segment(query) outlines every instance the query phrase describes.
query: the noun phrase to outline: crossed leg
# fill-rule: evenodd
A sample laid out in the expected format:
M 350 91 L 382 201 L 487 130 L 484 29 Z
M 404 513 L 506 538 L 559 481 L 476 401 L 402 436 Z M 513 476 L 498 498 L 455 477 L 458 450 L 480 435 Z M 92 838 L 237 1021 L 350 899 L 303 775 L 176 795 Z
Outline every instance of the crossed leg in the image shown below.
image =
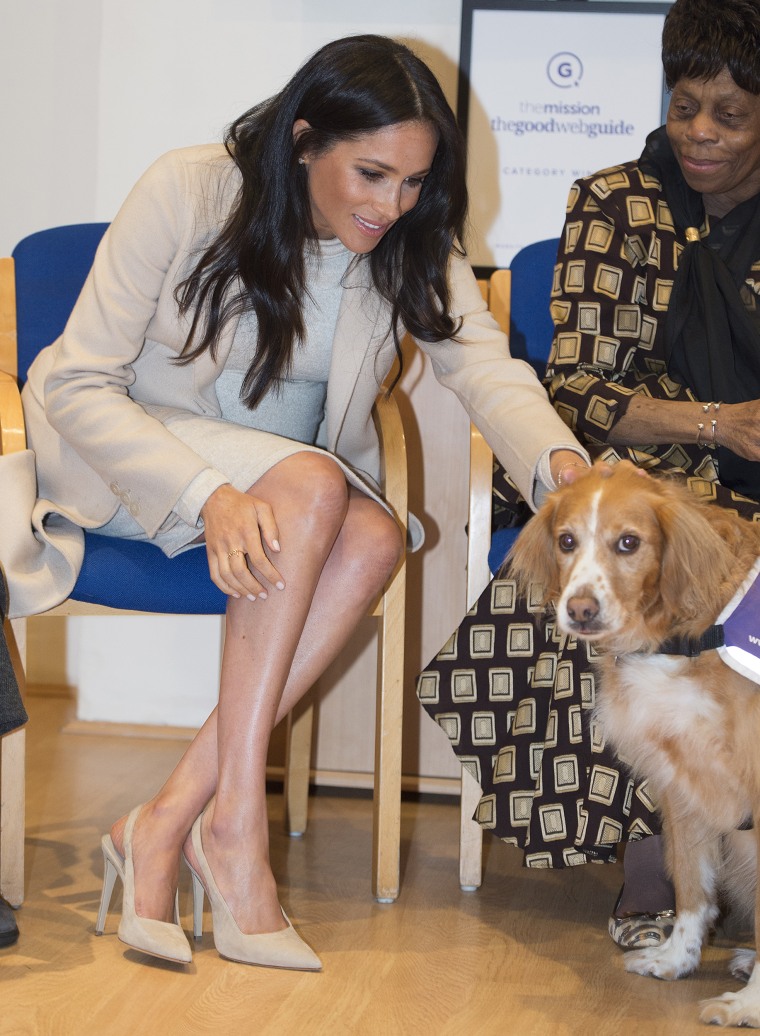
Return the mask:
M 303 452 L 276 465 L 256 483 L 254 495 L 270 503 L 276 516 L 282 549 L 275 562 L 286 583 L 285 591 L 272 591 L 266 600 L 229 599 L 218 704 L 161 790 L 141 810 L 133 837 L 137 914 L 170 922 L 182 848 L 193 822 L 211 800 L 203 828 L 204 849 L 218 885 L 242 932 L 270 932 L 284 926 L 270 865 L 265 787 L 267 749 L 273 727 L 297 702 L 340 651 L 394 569 L 401 553 L 399 526 L 379 505 L 359 492 L 349 491 L 338 465 L 321 455 Z M 122 850 L 124 817 L 111 828 L 116 849 Z M 189 844 L 186 848 L 191 863 L 195 863 Z

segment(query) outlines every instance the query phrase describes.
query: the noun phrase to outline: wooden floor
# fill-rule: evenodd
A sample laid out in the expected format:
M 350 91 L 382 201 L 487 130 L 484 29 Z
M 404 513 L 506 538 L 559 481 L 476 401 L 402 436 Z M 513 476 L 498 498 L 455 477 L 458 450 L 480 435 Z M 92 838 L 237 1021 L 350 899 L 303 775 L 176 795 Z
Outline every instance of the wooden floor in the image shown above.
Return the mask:
M 283 905 L 323 961 L 324 973 L 310 974 L 249 967 L 220 959 L 207 933 L 188 968 L 166 964 L 128 949 L 116 939 L 117 916 L 110 915 L 103 938 L 93 936 L 102 872 L 99 839 L 112 820 L 155 790 L 183 748 L 178 742 L 61 733 L 71 707 L 64 699 L 30 698 L 26 901 L 18 916 L 22 939 L 12 948 L 0 951 L 0 1033 L 40 1036 L 238 1034 L 277 1036 L 417 1036 L 621 1034 L 688 1034 L 707 1031 L 697 1023 L 697 1001 L 738 986 L 725 972 L 731 950 L 719 940 L 708 948 L 698 977 L 671 984 L 625 974 L 620 953 L 606 935 L 606 919 L 620 881 L 619 866 L 587 866 L 560 873 L 521 870 L 517 853 L 499 843 L 489 844 L 484 885 L 477 893 L 461 893 L 457 882 L 455 805 L 433 801 L 403 804 L 403 888 L 397 904 L 380 906 L 370 898 L 371 803 L 366 799 L 318 795 L 312 802 L 310 832 L 301 840 L 287 838 L 282 831 L 280 799 L 271 795 L 272 853 Z M 189 930 L 189 890 L 185 874 L 180 900 L 185 926 Z

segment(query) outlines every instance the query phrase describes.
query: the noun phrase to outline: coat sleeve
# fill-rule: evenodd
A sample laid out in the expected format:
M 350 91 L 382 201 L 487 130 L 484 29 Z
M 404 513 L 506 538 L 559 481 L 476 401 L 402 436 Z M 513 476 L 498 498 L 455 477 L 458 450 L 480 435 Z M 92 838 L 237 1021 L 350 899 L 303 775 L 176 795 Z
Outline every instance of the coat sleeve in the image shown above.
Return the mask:
M 553 488 L 548 471 L 548 456 L 553 449 L 571 449 L 586 457 L 585 452 L 552 407 L 544 389 L 530 365 L 510 355 L 507 338 L 488 310 L 471 269 L 464 258 L 452 256 L 450 267 L 453 313 L 462 317 L 462 327 L 454 339 L 434 344 L 417 341 L 420 348 L 429 356 L 437 379 L 453 391 L 527 501 L 535 509 L 543 493 Z
M 134 363 L 151 344 L 145 341 L 149 327 L 161 322 L 157 314 L 172 314 L 161 319 L 172 326 L 162 332 L 169 356 L 178 353 L 187 330 L 181 327 L 172 294 L 178 271 L 192 250 L 197 218 L 193 210 L 197 204 L 183 152 L 172 152 L 157 161 L 135 185 L 101 242 L 95 261 L 63 334 L 53 346 L 53 360 L 44 382 L 44 405 L 47 421 L 108 486 L 116 487 L 129 501 L 132 514 L 150 536 L 159 528 L 186 487 L 208 465 L 128 394 L 135 380 Z
M 660 347 L 678 250 L 672 232 L 656 226 L 657 198 L 652 187 L 644 188 L 632 166 L 608 171 L 607 175 L 576 182 L 571 189 L 559 252 L 559 272 L 551 309 L 556 328 L 546 378 L 550 398 L 563 419 L 586 443 L 605 444 L 636 392 L 656 399 L 693 400 L 691 392 L 668 377 Z M 640 208 L 652 211 L 649 222 L 641 219 L 633 230 L 626 210 L 631 189 L 610 190 L 606 184 L 618 171 L 626 186 L 633 177 Z

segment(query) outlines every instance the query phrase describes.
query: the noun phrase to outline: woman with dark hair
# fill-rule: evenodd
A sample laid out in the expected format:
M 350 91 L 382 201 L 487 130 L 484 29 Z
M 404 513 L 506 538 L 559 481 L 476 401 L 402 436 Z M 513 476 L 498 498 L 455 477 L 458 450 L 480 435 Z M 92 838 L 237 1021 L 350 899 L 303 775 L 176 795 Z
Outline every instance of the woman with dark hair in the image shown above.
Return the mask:
M 651 133 L 640 158 L 575 182 L 571 189 L 550 302 L 555 330 L 546 383 L 554 407 L 593 455 L 613 463 L 625 457 L 649 472 L 680 473 L 693 491 L 756 521 L 760 519 L 760 13 L 759 0 L 676 0 L 665 21 L 662 44 L 665 77 L 672 92 L 666 125 Z M 613 939 L 625 948 L 658 944 L 672 928 L 674 903 L 660 842 L 658 813 L 645 784 L 634 785 L 624 765 L 606 749 L 591 719 L 596 679 L 585 646 L 558 634 L 551 619 L 532 604 L 499 614 L 492 601 L 509 598 L 509 569 L 485 593 L 458 631 L 457 643 L 467 646 L 472 626 L 496 625 L 496 643 L 524 645 L 529 627 L 532 648 L 488 659 L 441 655 L 420 678 L 420 697 L 436 680 L 440 698 L 428 708 L 434 716 L 460 712 L 463 736 L 457 749 L 473 771 L 479 767 L 483 794 L 477 817 L 500 837 L 524 849 L 527 866 L 565 866 L 614 857 L 616 843 L 625 842 L 625 883 L 608 925 Z M 472 714 L 494 713 L 493 726 L 509 735 L 485 746 L 465 740 Z M 447 694 L 453 671 L 474 669 L 477 692 L 462 704 Z M 504 474 L 494 480 L 498 497 L 517 502 L 515 487 Z M 492 692 L 497 677 L 511 692 L 500 701 Z
M 78 529 L 151 541 L 170 555 L 205 544 L 211 578 L 229 596 L 218 705 L 156 797 L 117 821 L 102 841 L 106 870 L 99 931 L 116 874 L 125 886 L 119 937 L 140 950 L 177 961 L 190 961 L 190 946 L 176 918 L 175 898 L 182 852 L 211 903 L 216 947 L 223 956 L 249 963 L 318 970 L 321 962 L 283 917 L 269 860 L 264 766 L 271 732 L 339 652 L 397 564 L 401 548 L 398 524 L 377 490 L 381 458 L 370 409 L 408 330 L 431 359 L 437 378 L 457 394 L 527 498 L 534 502 L 553 487 L 561 468 L 586 456 L 551 408 L 529 366 L 509 357 L 506 340 L 487 311 L 460 245 L 466 207 L 463 143 L 450 109 L 432 72 L 407 47 L 384 37 L 360 36 L 329 43 L 308 60 L 279 94 L 234 122 L 224 144 L 181 149 L 159 159 L 138 182 L 109 228 L 63 336 L 34 361 L 23 395 L 30 443 L 37 456 L 37 547 L 71 563 L 45 599 L 18 568 L 8 577 L 26 613 L 48 607 L 67 592 L 76 576 Z M 34 572 L 62 572 L 52 559 Z

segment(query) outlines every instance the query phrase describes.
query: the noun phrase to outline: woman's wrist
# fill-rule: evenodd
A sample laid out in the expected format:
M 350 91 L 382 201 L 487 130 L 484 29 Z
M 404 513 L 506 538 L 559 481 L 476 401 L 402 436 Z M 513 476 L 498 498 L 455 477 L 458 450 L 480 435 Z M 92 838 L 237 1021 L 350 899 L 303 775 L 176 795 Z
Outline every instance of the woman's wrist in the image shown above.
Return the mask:
M 718 416 L 721 406 L 721 402 L 700 403 L 700 412 L 697 426 L 696 445 L 714 450 L 718 444 Z
M 587 470 L 589 466 L 583 456 L 570 450 L 559 450 L 552 453 L 550 460 L 550 469 L 555 488 L 559 488 L 572 481 Z

